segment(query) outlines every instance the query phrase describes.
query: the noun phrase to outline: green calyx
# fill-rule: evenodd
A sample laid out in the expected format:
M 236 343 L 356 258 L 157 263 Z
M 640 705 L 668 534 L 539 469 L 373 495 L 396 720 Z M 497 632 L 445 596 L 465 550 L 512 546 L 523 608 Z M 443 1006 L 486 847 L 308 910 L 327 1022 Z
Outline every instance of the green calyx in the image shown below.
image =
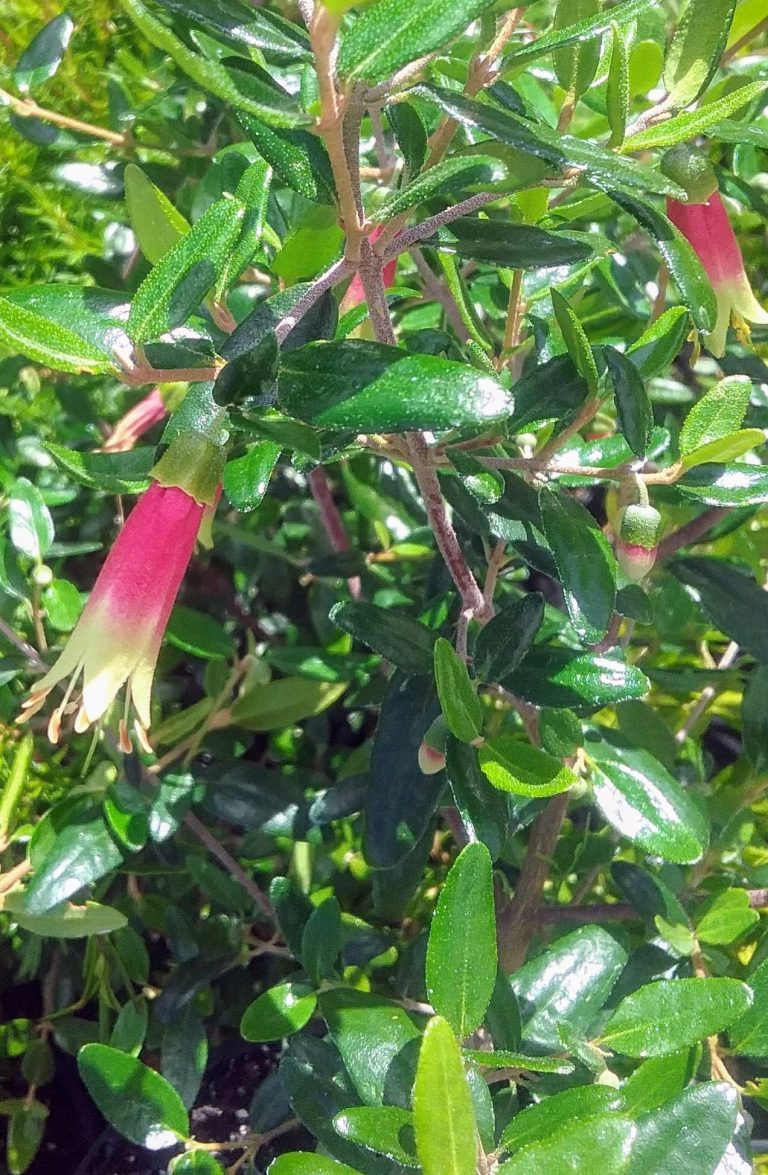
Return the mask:
M 696 204 L 707 202 L 712 194 L 718 190 L 718 183 L 713 169 L 707 157 L 701 153 L 684 144 L 678 144 L 665 153 L 660 163 L 660 170 L 669 178 L 684 188 L 688 195 L 688 202 Z
M 195 432 L 185 432 L 174 438 L 166 451 L 151 471 L 151 476 L 160 484 L 167 487 L 180 487 L 201 505 L 215 505 L 225 463 L 224 449 L 202 434 Z
M 653 550 L 658 544 L 662 528 L 662 519 L 660 513 L 651 505 L 633 504 L 626 507 L 621 518 L 619 539 L 621 543 L 631 547 L 640 547 L 648 551 Z

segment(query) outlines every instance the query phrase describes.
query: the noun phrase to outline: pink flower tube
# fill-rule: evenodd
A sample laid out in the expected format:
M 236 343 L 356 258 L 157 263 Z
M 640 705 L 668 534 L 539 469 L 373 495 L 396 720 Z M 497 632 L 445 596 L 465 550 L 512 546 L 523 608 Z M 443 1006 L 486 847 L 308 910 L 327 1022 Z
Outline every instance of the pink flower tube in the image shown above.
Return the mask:
M 77 624 L 58 660 L 25 700 L 19 721 L 24 721 L 39 710 L 56 684 L 70 678 L 61 702 L 53 712 L 48 725 L 48 738 L 57 743 L 64 714 L 75 710 L 74 729 L 80 734 L 103 716 L 121 688 L 127 683 L 124 713 L 119 725 L 120 748 L 130 752 L 129 715 L 134 710 L 133 728 L 142 747 L 150 750 L 146 733 L 150 723 L 151 687 L 161 643 L 177 593 L 194 549 L 204 512 L 214 507 L 220 493 L 220 451 L 206 439 L 186 434 L 171 446 L 152 473 L 158 480 L 139 498 L 108 555 Z M 82 692 L 71 704 L 70 700 L 82 675 Z M 174 483 L 184 481 L 186 488 Z
M 138 439 L 154 425 L 166 417 L 168 410 L 159 388 L 156 387 L 138 403 L 122 416 L 102 446 L 102 452 L 117 452 L 131 450 Z
M 768 314 L 758 302 L 752 290 L 746 274 L 740 249 L 719 192 L 714 191 L 705 203 L 683 203 L 671 198 L 667 199 L 667 215 L 692 245 L 710 280 L 717 299 L 717 322 L 705 341 L 708 349 L 715 357 L 723 356 L 728 325 L 732 322 L 741 341 L 749 341 L 748 322 L 763 324 L 768 323 Z

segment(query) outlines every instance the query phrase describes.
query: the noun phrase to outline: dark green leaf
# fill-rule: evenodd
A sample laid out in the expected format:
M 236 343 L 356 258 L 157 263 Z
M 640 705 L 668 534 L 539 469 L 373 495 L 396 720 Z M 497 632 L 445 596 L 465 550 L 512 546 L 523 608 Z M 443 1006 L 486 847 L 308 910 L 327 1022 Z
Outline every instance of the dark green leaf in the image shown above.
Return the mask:
M 709 505 L 734 506 L 745 506 L 758 505 L 768 501 L 768 471 L 764 467 L 744 464 L 721 465 L 717 464 L 702 464 L 687 471 L 676 485 L 676 489 L 685 496 Z
M 493 860 L 499 856 L 507 835 L 509 820 L 508 806 L 505 798 L 493 788 L 479 767 L 476 749 L 453 738 L 449 738 L 446 749 L 446 771 L 454 801 L 469 841 L 479 841 L 485 844 Z
M 587 510 L 571 497 L 544 489 L 539 497 L 543 529 L 557 565 L 571 622 L 578 635 L 586 642 L 597 643 L 605 636 L 614 609 L 616 589 L 616 563 L 609 546 L 600 528 Z
M 122 855 L 106 826 L 103 817 L 94 809 L 77 807 L 69 821 L 55 835 L 45 854 L 44 860 L 37 866 L 25 891 L 25 909 L 31 914 L 42 914 L 74 894 L 79 890 L 102 877 L 122 863 Z
M 287 20 L 276 13 L 265 9 L 256 9 L 240 0 L 159 0 L 162 6 L 237 48 L 256 49 L 287 59 L 308 59 L 311 55 L 309 40 L 300 23 Z
M 172 1084 L 188 1109 L 192 1106 L 198 1095 L 208 1059 L 209 1050 L 205 1026 L 194 1004 L 190 1002 L 178 1011 L 163 1030 L 161 1046 L 161 1068 L 164 1078 Z
M 580 709 L 587 707 L 595 709 L 646 695 L 650 687 L 649 681 L 641 671 L 614 654 L 573 653 L 565 649 L 534 646 L 526 656 L 521 666 L 506 678 L 504 684 L 514 694 L 538 706 Z
M 179 1139 L 189 1136 L 189 1121 L 185 1107 L 173 1087 L 159 1074 L 137 1059 L 108 1046 L 100 1044 L 88 1044 L 81 1049 L 78 1058 L 78 1069 L 90 1095 L 109 1123 L 129 1140 L 150 1150 L 160 1150 L 176 1144 Z
M 729 1036 L 732 1048 L 738 1054 L 753 1057 L 768 1057 L 768 962 L 763 961 L 748 978 L 748 985 L 753 994 L 752 1006 L 729 1027 Z
M 478 635 L 474 651 L 473 665 L 477 676 L 488 682 L 497 682 L 516 669 L 528 651 L 541 624 L 544 613 L 544 601 L 541 595 L 534 592 L 502 607 Z
M 691 1138 L 695 1139 L 695 1158 L 697 1175 L 714 1175 L 734 1133 L 739 1107 L 737 1089 L 723 1082 L 707 1082 L 685 1091 L 659 1108 L 642 1116 L 637 1123 L 637 1135 L 632 1146 L 630 1161 L 626 1168 L 627 1175 L 675 1175 L 689 1164 L 691 1159 Z
M 423 1175 L 475 1175 L 476 1127 L 471 1094 L 466 1078 L 460 1052 L 448 1023 L 437 1015 L 427 1024 L 420 1052 L 413 1099 L 416 1148 Z
M 318 983 L 332 975 L 341 947 L 342 930 L 340 905 L 335 897 L 328 897 L 314 910 L 307 921 L 303 931 L 301 957 L 306 970 L 314 981 Z
M 697 592 L 703 611 L 718 628 L 762 663 L 768 663 L 768 595 L 755 580 L 724 560 L 690 556 L 676 559 L 670 563 L 670 568 L 675 576 Z
M 427 132 L 423 121 L 412 102 L 402 101 L 386 107 L 387 117 L 411 178 L 415 177 L 420 171 L 425 161 L 427 152 Z
M 492 994 L 496 975 L 496 942 L 491 859 L 485 844 L 470 843 L 460 853 L 449 872 L 439 898 L 430 930 L 426 964 L 427 990 L 436 1013 L 446 1019 L 461 1040 L 474 1031 L 482 1021 Z M 467 933 L 467 927 L 472 927 L 471 935 Z
M 25 893 L 19 889 L 6 896 L 3 908 L 13 915 L 13 921 L 23 929 L 40 936 L 68 939 L 117 932 L 128 924 L 124 914 L 113 908 L 90 901 L 75 905 L 68 903 L 59 906 L 53 912 L 46 914 L 30 914 L 25 907 Z
M 279 1040 L 301 1029 L 311 1018 L 314 1013 L 317 1001 L 313 990 L 308 985 L 294 982 L 289 982 L 269 989 L 247 1007 L 241 1019 L 240 1031 L 245 1040 L 255 1042 Z
M 395 1104 L 404 1108 L 409 1105 L 420 1035 L 418 1030 L 405 1011 L 395 1003 L 372 993 L 339 987 L 321 993 L 319 997 L 320 1010 L 327 1023 L 329 1032 L 361 1099 L 368 1105 Z
M 627 355 L 638 369 L 642 378 L 649 379 L 663 372 L 679 353 L 689 331 L 689 320 L 686 308 L 681 306 L 673 306 L 662 313 L 628 349 Z
M 284 355 L 277 390 L 283 411 L 317 426 L 369 432 L 403 432 L 416 429 L 447 429 L 499 419 L 512 413 L 512 395 L 487 373 L 435 356 L 411 353 L 386 345 L 358 339 L 327 343 L 317 342 Z
M 224 660 L 232 657 L 234 650 L 234 644 L 231 637 L 217 620 L 205 613 L 194 610 L 177 604 L 171 615 L 166 631 L 166 638 L 174 646 L 201 658 L 211 660 Z
M 380 82 L 416 58 L 433 52 L 460 35 L 468 25 L 492 5 L 493 0 L 457 0 L 449 6 L 441 0 L 423 0 L 415 6 L 410 0 L 380 0 L 377 4 L 361 12 L 343 40 L 339 61 L 339 72 L 343 78 L 360 78 L 372 83 Z
M 568 45 L 589 41 L 599 37 L 615 22 L 620 28 L 635 19 L 638 15 L 645 14 L 652 5 L 653 0 L 626 0 L 606 10 L 552 29 L 544 35 L 521 47 L 516 47 L 504 60 L 505 68 L 518 66 L 546 55 Z
M 533 1143 L 518 1155 L 502 1164 L 498 1169 L 498 1175 L 526 1175 L 534 1171 L 545 1172 L 549 1175 L 568 1175 L 586 1170 L 598 1160 L 601 1169 L 607 1175 L 621 1175 L 625 1170 L 635 1132 L 634 1124 L 630 1120 L 612 1113 L 593 1116 L 571 1126 L 564 1127 L 553 1137 Z
M 178 1155 L 169 1162 L 168 1169 L 168 1175 L 223 1175 L 223 1169 L 211 1153 L 205 1151 L 195 1150 Z
M 590 245 L 583 240 L 564 233 L 551 233 L 532 225 L 510 224 L 503 220 L 462 217 L 441 228 L 434 236 L 425 239 L 424 244 L 464 258 L 516 269 L 543 269 L 574 264 L 589 257 L 592 252 Z M 433 173 L 431 169 L 425 173 L 424 179 Z
M 744 749 L 755 773 L 759 775 L 765 773 L 768 768 L 768 666 L 758 665 L 751 671 L 743 697 L 742 706 L 742 720 Z
M 420 204 L 436 195 L 444 194 L 453 198 L 468 189 L 482 188 L 488 190 L 506 177 L 506 169 L 501 161 L 493 156 L 472 155 L 453 156 L 437 164 L 387 199 L 376 209 L 370 219 L 375 223 L 384 222 Z M 473 218 L 462 218 L 472 223 L 488 223 L 475 222 Z
M 601 47 L 599 40 L 594 38 L 573 41 L 553 52 L 553 61 L 556 75 L 560 84 L 567 94 L 577 98 L 588 89 L 594 78 L 599 63 Z M 600 12 L 600 0 L 559 0 L 555 12 L 552 32 L 592 19 Z
M 415 1140 L 412 1115 L 409 1111 L 392 1106 L 352 1107 L 337 1116 L 334 1122 L 335 1127 L 340 1136 L 407 1166 L 418 1166 L 415 1151 Z
M 82 485 L 111 494 L 134 494 L 143 492 L 150 484 L 149 474 L 158 457 L 154 447 L 147 446 L 123 452 L 105 453 L 86 451 L 82 452 L 49 442 L 46 447 L 58 466 L 72 478 Z
M 604 353 L 613 384 L 616 409 L 620 428 L 631 450 L 637 456 L 645 458 L 650 441 L 653 424 L 653 413 L 643 381 L 635 365 L 626 355 L 612 347 L 606 347 Z
M 293 130 L 274 127 L 240 110 L 237 117 L 246 134 L 254 144 L 261 155 L 285 184 L 306 198 L 321 204 L 333 204 L 335 199 L 335 188 L 327 152 L 318 137 L 305 130 Z
M 404 672 L 413 675 L 432 674 L 434 651 L 437 634 L 410 616 L 361 601 L 346 601 L 335 605 L 330 614 L 330 618 L 333 622 L 358 640 L 367 645 Z
M 63 12 L 51 20 L 33 37 L 20 57 L 13 71 L 15 85 L 21 93 L 27 93 L 33 90 L 56 73 L 69 43 L 75 25 L 67 12 Z
M 734 979 L 724 978 L 658 980 L 641 988 L 624 998 L 612 1016 L 600 1038 L 601 1046 L 626 1056 L 639 1057 L 657 1056 L 671 1053 L 730 1027 L 749 1007 L 752 1001 L 752 993 L 746 985 Z
M 515 408 L 507 426 L 511 434 L 554 420 L 566 420 L 577 412 L 582 405 L 588 393 L 587 383 L 578 373 L 570 357 L 561 355 L 533 367 L 514 385 Z

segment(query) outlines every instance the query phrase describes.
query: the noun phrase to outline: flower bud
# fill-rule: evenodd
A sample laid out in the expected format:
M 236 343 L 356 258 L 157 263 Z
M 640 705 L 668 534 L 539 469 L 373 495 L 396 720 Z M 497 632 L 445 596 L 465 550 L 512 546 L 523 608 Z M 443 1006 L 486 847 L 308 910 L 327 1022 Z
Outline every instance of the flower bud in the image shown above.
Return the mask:
M 441 715 L 436 718 L 427 731 L 418 750 L 418 764 L 421 771 L 426 775 L 435 774 L 444 769 L 446 762 L 445 750 L 448 732 L 444 717 Z
M 718 187 L 716 176 L 707 156 L 685 144 L 679 144 L 666 152 L 660 163 L 660 170 L 687 192 L 689 202 L 696 204 L 706 203 Z
M 621 517 L 618 541 L 616 547 L 616 556 L 620 566 L 629 580 L 639 582 L 650 572 L 655 563 L 662 526 L 661 514 L 651 505 L 631 504 L 624 509 Z

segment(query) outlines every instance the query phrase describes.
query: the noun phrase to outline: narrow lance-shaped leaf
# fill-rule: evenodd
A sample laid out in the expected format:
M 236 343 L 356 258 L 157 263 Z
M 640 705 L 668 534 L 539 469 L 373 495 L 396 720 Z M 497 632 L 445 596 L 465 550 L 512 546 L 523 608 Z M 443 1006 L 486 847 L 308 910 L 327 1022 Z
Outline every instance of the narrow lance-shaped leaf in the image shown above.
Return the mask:
M 448 1022 L 436 1015 L 427 1025 L 421 1047 L 414 1089 L 414 1123 L 417 1153 L 424 1175 L 475 1175 L 476 1127 L 471 1093 L 466 1078 L 459 1049 Z

